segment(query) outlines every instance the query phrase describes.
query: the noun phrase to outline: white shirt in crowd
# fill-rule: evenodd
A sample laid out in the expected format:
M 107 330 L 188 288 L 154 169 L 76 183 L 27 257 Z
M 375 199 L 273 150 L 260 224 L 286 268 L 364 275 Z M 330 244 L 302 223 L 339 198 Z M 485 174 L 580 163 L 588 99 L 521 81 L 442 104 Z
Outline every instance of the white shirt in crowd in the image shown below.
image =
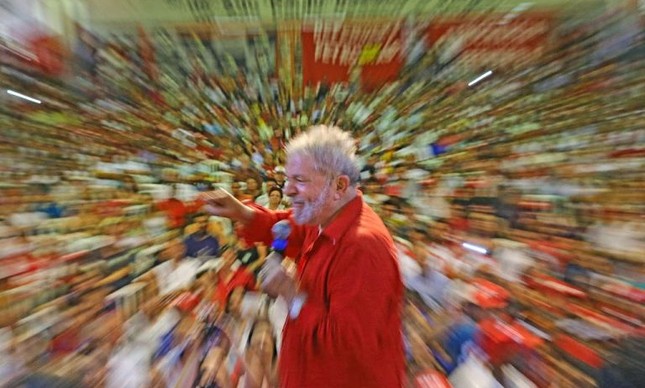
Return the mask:
M 173 291 L 188 287 L 192 284 L 193 281 L 201 263 L 196 260 L 181 260 L 176 266 L 170 261 L 163 262 L 152 269 L 157 279 L 160 294 L 164 295 Z

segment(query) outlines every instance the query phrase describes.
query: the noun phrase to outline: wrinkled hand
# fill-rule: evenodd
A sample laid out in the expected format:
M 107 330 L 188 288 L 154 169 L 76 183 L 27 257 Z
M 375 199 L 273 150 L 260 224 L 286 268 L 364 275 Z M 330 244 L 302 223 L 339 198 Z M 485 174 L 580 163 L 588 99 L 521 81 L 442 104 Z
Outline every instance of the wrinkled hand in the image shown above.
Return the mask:
M 259 274 L 260 284 L 261 290 L 270 296 L 274 298 L 281 296 L 289 303 L 290 303 L 297 293 L 297 288 L 296 283 L 293 278 L 289 276 L 278 260 L 268 259 L 263 266 Z
M 200 194 L 200 199 L 205 202 L 204 209 L 208 213 L 213 215 L 227 218 L 245 223 L 250 221 L 253 216 L 253 209 L 245 205 L 226 191 L 221 189 L 220 189 Z

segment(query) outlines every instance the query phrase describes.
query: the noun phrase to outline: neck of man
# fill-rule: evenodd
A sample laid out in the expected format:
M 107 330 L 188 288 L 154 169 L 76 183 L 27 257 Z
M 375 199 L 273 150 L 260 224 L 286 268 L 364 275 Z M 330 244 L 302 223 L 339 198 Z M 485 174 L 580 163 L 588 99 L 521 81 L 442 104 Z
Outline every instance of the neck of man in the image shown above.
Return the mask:
M 357 192 L 355 188 L 351 186 L 347 191 L 344 196 L 340 199 L 336 208 L 332 215 L 318 225 L 321 231 L 327 226 L 336 218 L 343 208 L 357 196 Z

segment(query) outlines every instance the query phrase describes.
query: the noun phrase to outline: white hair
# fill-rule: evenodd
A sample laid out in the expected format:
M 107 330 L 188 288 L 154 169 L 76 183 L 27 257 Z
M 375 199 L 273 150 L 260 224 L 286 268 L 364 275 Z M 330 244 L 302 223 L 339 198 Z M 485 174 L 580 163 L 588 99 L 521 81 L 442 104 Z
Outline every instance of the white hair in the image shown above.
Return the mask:
M 351 184 L 354 185 L 360 181 L 360 171 L 356 157 L 356 149 L 355 140 L 346 132 L 337 127 L 330 127 L 323 125 L 311 126 L 306 132 L 300 134 L 290 141 L 286 148 L 287 158 L 297 155 L 303 155 L 311 157 L 313 160 L 315 170 L 321 173 L 331 176 L 338 175 L 347 175 L 350 179 Z

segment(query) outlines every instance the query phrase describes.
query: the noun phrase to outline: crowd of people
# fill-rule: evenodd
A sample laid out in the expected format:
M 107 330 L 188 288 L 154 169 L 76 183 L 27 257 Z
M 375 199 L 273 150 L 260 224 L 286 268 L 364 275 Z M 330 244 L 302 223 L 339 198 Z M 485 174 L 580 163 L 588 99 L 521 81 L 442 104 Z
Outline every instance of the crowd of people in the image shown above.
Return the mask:
M 624 52 L 612 53 L 591 26 L 579 27 L 535 65 L 496 74 L 475 87 L 452 81 L 439 81 L 431 70 L 432 51 L 407 68 L 399 81 L 372 92 L 361 91 L 358 84 L 308 85 L 299 92 L 277 80 L 250 74 L 211 75 L 195 66 L 184 79 L 145 84 L 139 66 L 115 42 L 95 47 L 96 68 L 66 85 L 20 69 L 14 56 L 2 55 L 0 87 L 31 92 L 44 102 L 42 110 L 13 99 L 0 110 L 0 386 L 71 386 L 142 387 L 146 386 L 261 387 L 277 385 L 277 355 L 287 311 L 283 300 L 272 300 L 258 291 L 257 274 L 270 248 L 238 238 L 236 223 L 203 213 L 199 193 L 221 187 L 237 198 L 273 210 L 290 209 L 290 201 L 283 191 L 286 180 L 284 148 L 289 139 L 315 124 L 338 126 L 353 133 L 363 165 L 360 184 L 364 200 L 380 215 L 396 242 L 399 263 L 406 290 L 403 333 L 410 386 L 448 386 L 637 386 L 642 379 L 644 275 L 643 181 L 645 65 L 641 32 Z M 298 258 L 289 257 L 284 265 L 293 272 Z

